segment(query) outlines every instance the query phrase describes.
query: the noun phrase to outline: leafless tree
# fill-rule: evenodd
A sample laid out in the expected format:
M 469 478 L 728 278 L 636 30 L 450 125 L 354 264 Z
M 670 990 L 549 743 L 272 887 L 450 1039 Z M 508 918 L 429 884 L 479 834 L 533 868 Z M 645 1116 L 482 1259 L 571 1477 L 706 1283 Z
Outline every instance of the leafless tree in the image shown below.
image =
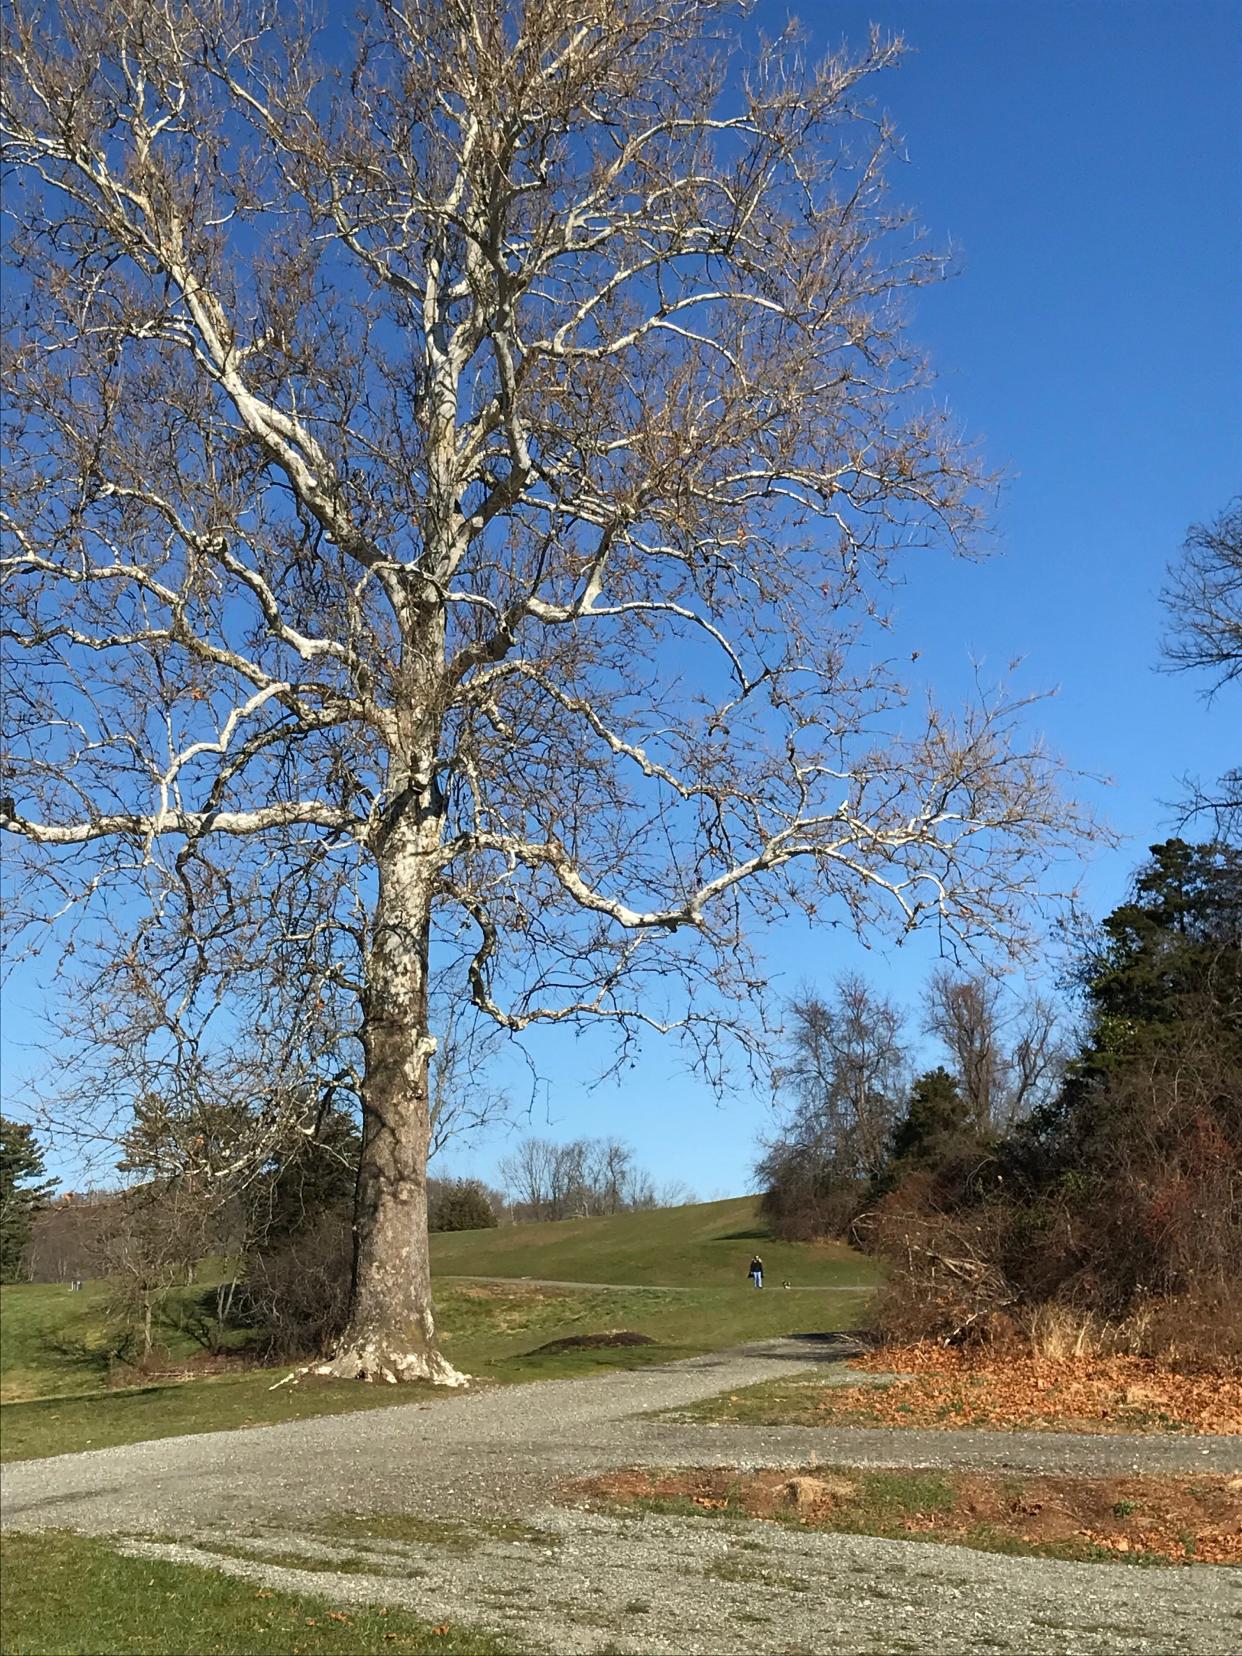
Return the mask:
M 1242 496 L 1236 497 L 1213 523 L 1194 525 L 1187 534 L 1180 561 L 1172 567 L 1162 597 L 1173 627 L 1164 644 L 1164 660 L 1171 671 L 1196 670 L 1210 675 L 1204 694 L 1209 699 L 1242 677 Z M 1186 818 L 1202 816 L 1214 821 L 1219 839 L 1230 840 L 1242 835 L 1242 766 L 1231 768 L 1212 786 L 1187 778 Z
M 1059 1011 L 1052 1001 L 1036 993 L 1022 998 L 996 977 L 982 972 L 964 975 L 946 966 L 932 974 L 925 996 L 925 1029 L 940 1040 L 947 1052 L 973 1122 L 981 1132 L 1002 1130 L 1048 1096 L 1064 1074 L 1067 1052 Z
M 534 1220 L 556 1217 L 551 1211 L 557 1154 L 557 1147 L 549 1141 L 528 1135 L 499 1165 L 500 1178 L 513 1205 L 524 1208 Z
M 884 602 L 896 559 L 935 541 L 968 548 L 978 523 L 976 462 L 921 390 L 925 375 L 903 332 L 900 297 L 943 271 L 884 193 L 893 135 L 866 93 L 900 48 L 880 39 L 812 66 L 789 35 L 740 60 L 734 7 L 711 0 L 409 0 L 369 0 L 324 43 L 303 26 L 301 7 L 254 0 L 13 0 L 5 59 L 4 154 L 11 178 L 5 504 L 9 738 L 0 822 L 29 854 L 41 915 L 70 926 L 87 898 L 129 915 L 183 896 L 188 954 L 225 982 L 258 954 L 280 964 L 305 1007 L 330 994 L 354 1006 L 363 1120 L 352 1309 L 335 1372 L 456 1381 L 436 1347 L 425 1225 L 433 994 L 456 994 L 508 1031 L 601 1017 L 626 1041 L 646 1028 L 684 1030 L 711 1071 L 747 1024 L 727 1009 L 759 986 L 742 941 L 752 916 L 826 905 L 855 926 L 931 924 L 964 941 L 1014 942 L 1050 853 L 1083 831 L 1018 704 L 998 694 L 956 716 L 919 704 L 884 655 Z
M 119 1194 L 108 1206 L 106 1222 L 100 1234 L 98 1268 L 110 1281 L 109 1310 L 122 1319 L 140 1338 L 142 1360 L 150 1359 L 156 1321 L 173 1291 L 191 1282 L 195 1268 L 204 1251 L 211 1206 L 203 1191 L 190 1178 L 148 1182 Z
M 601 1214 L 613 1214 L 636 1205 L 635 1197 L 650 1184 L 636 1167 L 632 1150 L 618 1139 L 607 1137 L 593 1142 L 587 1162 L 586 1183 L 592 1199 L 592 1211 Z
M 30 1281 L 59 1283 L 91 1277 L 99 1268 L 101 1236 L 108 1222 L 109 1210 L 117 1198 L 115 1192 L 75 1192 L 61 1194 L 34 1217 L 30 1241 L 23 1259 L 23 1273 Z
M 1204 694 L 1210 695 L 1242 676 L 1242 496 L 1237 496 L 1211 524 L 1194 524 L 1187 534 L 1179 562 L 1172 567 L 1162 596 L 1173 626 L 1164 646 L 1165 659 L 1172 670 L 1194 670 L 1208 673 L 1212 680 Z
M 554 1220 L 575 1217 L 592 1217 L 656 1204 L 652 1179 L 636 1165 L 632 1149 L 613 1137 L 577 1139 L 561 1144 L 529 1135 L 500 1164 L 501 1177 L 514 1203 L 528 1218 Z
M 904 1017 L 896 1005 L 856 974 L 847 974 L 839 980 L 830 999 L 805 991 L 791 1003 L 788 1059 L 776 1071 L 778 1093 L 792 1097 L 780 1138 L 783 1144 L 800 1146 L 831 1167 L 838 1179 L 866 1178 L 878 1173 L 886 1161 L 891 1133 L 908 1093 L 910 1070 L 903 1034 Z

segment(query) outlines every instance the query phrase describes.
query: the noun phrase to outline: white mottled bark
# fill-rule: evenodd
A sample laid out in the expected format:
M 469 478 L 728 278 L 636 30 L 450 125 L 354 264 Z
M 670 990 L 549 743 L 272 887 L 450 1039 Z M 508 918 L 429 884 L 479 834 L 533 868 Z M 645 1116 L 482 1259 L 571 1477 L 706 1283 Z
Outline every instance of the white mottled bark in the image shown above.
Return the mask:
M 389 1382 L 423 1379 L 447 1386 L 466 1381 L 437 1351 L 428 1244 L 426 1172 L 430 1125 L 430 1060 L 436 1044 L 428 1029 L 428 980 L 432 875 L 428 857 L 438 839 L 438 818 L 428 812 L 414 812 L 392 828 L 379 855 L 379 899 L 367 971 L 364 1039 L 363 1138 L 356 1203 L 354 1285 L 351 1319 L 338 1351 L 319 1372 Z

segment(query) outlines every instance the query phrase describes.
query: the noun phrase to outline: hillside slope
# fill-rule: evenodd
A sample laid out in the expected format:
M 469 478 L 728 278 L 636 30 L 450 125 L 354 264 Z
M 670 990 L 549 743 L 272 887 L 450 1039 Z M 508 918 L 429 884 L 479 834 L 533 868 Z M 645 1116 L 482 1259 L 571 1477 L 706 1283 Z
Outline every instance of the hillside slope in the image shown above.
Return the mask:
M 786 1278 L 797 1288 L 873 1284 L 879 1277 L 874 1261 L 838 1243 L 798 1244 L 775 1242 L 758 1213 L 758 1197 L 747 1196 L 715 1202 L 586 1219 L 533 1223 L 480 1231 L 438 1234 L 431 1237 L 433 1270 L 437 1276 L 483 1276 L 670 1287 L 744 1286 L 749 1261 L 756 1250 L 763 1257 L 768 1285 L 778 1288 Z

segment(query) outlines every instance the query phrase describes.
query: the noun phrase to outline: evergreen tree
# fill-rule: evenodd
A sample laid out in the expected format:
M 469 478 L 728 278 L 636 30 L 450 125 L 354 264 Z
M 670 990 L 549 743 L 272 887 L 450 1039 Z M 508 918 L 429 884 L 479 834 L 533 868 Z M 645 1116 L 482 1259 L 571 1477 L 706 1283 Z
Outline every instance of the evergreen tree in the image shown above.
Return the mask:
M 957 1080 L 942 1066 L 920 1075 L 914 1085 L 907 1111 L 893 1133 L 893 1158 L 897 1162 L 913 1166 L 931 1166 L 943 1158 L 946 1148 L 960 1139 L 970 1128 L 968 1104 L 961 1094 Z
M 1173 840 L 1153 847 L 1126 901 L 1106 917 L 1080 972 L 1089 1013 L 1085 1044 L 1056 1101 L 1019 1129 L 1002 1153 L 1005 1187 L 1024 1204 L 1027 1217 L 1014 1231 L 1005 1273 L 1041 1293 L 1070 1291 L 1110 1315 L 1124 1314 L 1141 1293 L 1215 1292 L 1242 1272 L 1242 1219 L 1235 1197 L 1242 1171 L 1242 852 L 1219 843 L 1195 845 Z
M 441 1232 L 495 1228 L 499 1222 L 485 1188 L 477 1179 L 458 1179 L 448 1183 L 437 1193 L 430 1207 L 429 1227 L 432 1231 Z
M 1152 847 L 1149 861 L 1137 872 L 1130 897 L 1104 919 L 1078 973 L 1088 1011 L 1087 1040 L 1058 1097 L 1013 1137 L 1014 1166 L 1039 1184 L 1074 1169 L 1084 1177 L 1142 1123 L 1130 1121 L 1132 1089 L 1117 1083 L 1138 1065 L 1150 1073 L 1181 1065 L 1190 1046 L 1199 1070 L 1206 1063 L 1226 1076 L 1242 1072 L 1242 850 L 1218 842 L 1194 845 L 1175 839 Z M 1242 1116 L 1242 1098 L 1221 1097 L 1221 1117 L 1236 1131 Z
M 348 1217 L 355 1193 L 360 1134 L 356 1120 L 344 1110 L 329 1107 L 318 1122 L 313 1133 L 294 1140 L 275 1157 L 264 1178 L 256 1183 L 253 1228 L 265 1246 L 272 1246 L 303 1231 L 326 1213 L 338 1212 Z
M 1175 839 L 1151 847 L 1151 860 L 1137 873 L 1131 898 L 1112 912 L 1102 923 L 1103 946 L 1085 963 L 1085 987 L 1092 1018 L 1092 1040 L 1087 1062 L 1101 1068 L 1162 1043 L 1190 1015 L 1209 1010 L 1233 1041 L 1242 1040 L 1242 850 L 1219 843 L 1194 845 Z
M 0 1116 L 0 1280 L 8 1283 L 17 1279 L 22 1255 L 29 1240 L 35 1214 L 45 1206 L 57 1181 L 45 1178 L 44 1156 L 29 1125 Z

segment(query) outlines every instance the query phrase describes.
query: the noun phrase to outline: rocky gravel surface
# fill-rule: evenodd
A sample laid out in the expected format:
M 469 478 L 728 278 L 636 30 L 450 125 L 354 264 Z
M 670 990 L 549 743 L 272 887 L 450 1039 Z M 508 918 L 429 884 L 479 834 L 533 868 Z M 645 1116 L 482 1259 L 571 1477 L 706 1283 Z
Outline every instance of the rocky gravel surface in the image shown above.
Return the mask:
M 125 1550 L 182 1562 L 205 1563 L 270 1587 L 321 1593 L 327 1580 L 340 1603 L 392 1602 L 434 1620 L 485 1625 L 509 1637 L 516 1649 L 580 1656 L 749 1652 L 788 1656 L 894 1656 L 990 1652 L 1021 1656 L 1114 1656 L 1120 1652 L 1170 1656 L 1234 1656 L 1242 1643 L 1242 1582 L 1237 1571 L 1208 1568 L 1149 1569 L 1005 1557 L 938 1545 L 778 1529 L 755 1522 L 608 1517 L 559 1508 L 531 1512 L 527 1522 L 540 1533 L 521 1540 L 488 1540 L 464 1556 L 433 1542 L 329 1548 L 277 1533 L 256 1537 L 228 1536 L 229 1556 L 215 1554 L 211 1536 L 194 1545 L 126 1544 Z M 263 1561 L 307 1546 L 315 1567 L 301 1570 Z M 350 1563 L 351 1574 L 324 1575 L 332 1560 Z M 373 1564 L 376 1574 L 352 1573 Z
M 965 1652 L 1224 1653 L 1242 1649 L 1242 1572 L 1218 1568 L 1146 1569 L 1002 1557 L 944 1545 L 803 1532 L 754 1522 L 602 1516 L 553 1504 L 564 1480 L 624 1465 L 1009 1467 L 1042 1471 L 1242 1474 L 1242 1438 L 715 1426 L 664 1418 L 699 1399 L 823 1363 L 823 1378 L 848 1384 L 869 1378 L 848 1369 L 846 1343 L 791 1340 L 657 1368 L 522 1386 L 245 1431 L 171 1439 L 6 1466 L 0 1484 L 3 1523 L 26 1530 L 55 1526 L 117 1536 L 121 1545 L 348 1602 L 398 1602 L 424 1616 L 498 1628 L 520 1649 L 560 1652 L 797 1653 Z M 389 1543 L 324 1540 L 329 1521 L 351 1512 L 403 1514 L 455 1520 L 478 1531 L 466 1549 L 433 1538 Z M 522 1520 L 517 1538 L 488 1533 L 505 1514 Z

